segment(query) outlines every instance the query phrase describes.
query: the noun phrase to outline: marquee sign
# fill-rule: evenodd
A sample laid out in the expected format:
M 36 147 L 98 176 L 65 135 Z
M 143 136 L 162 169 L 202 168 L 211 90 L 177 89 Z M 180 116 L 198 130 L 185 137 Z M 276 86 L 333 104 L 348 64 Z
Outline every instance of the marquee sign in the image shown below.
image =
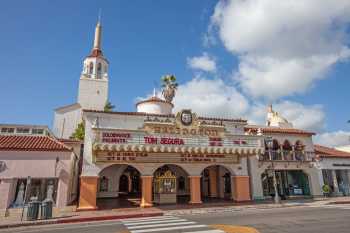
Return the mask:
M 154 134 L 151 135 L 147 134 L 136 133 L 124 132 L 101 132 L 101 138 L 100 142 L 104 143 L 113 144 L 127 144 L 150 145 L 159 145 L 182 146 L 196 146 L 219 147 L 224 147 L 245 146 L 243 145 L 249 146 L 249 141 L 245 139 L 241 138 L 235 138 L 209 137 L 185 137 L 156 135 Z
M 219 154 L 197 153 L 178 153 L 174 154 L 162 153 L 133 152 L 129 151 L 124 152 L 120 152 L 96 151 L 94 158 L 95 162 L 100 163 L 106 163 L 104 162 L 113 163 L 121 163 L 125 162 L 142 163 L 157 163 L 161 162 L 166 163 L 239 163 L 239 158 L 237 155 L 229 154 Z
M 219 136 L 223 134 L 225 130 L 222 121 L 214 121 L 208 122 L 199 120 L 195 113 L 192 113 L 191 110 L 183 110 L 177 113 L 175 120 L 166 119 L 162 120 L 157 117 L 152 117 L 148 116 L 144 121 L 144 125 L 143 130 L 149 133 L 156 134 L 174 134 L 178 136 L 182 135 L 183 136 L 210 136 L 215 137 Z

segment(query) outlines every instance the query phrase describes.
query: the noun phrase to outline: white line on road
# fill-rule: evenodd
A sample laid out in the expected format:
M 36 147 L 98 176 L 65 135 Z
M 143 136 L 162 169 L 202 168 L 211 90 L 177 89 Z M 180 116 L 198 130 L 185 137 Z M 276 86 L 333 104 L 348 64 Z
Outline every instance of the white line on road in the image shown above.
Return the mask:
M 207 227 L 206 225 L 192 225 L 188 226 L 184 226 L 168 227 L 160 228 L 146 229 L 130 231 L 132 233 L 138 233 L 151 232 L 162 231 L 166 231 L 182 229 L 196 228 L 200 228 Z
M 163 218 L 163 220 L 155 221 L 140 222 L 130 223 L 124 223 L 124 225 L 129 226 L 141 225 L 146 224 L 164 223 L 179 222 L 188 221 L 184 219 L 177 219 L 171 220 L 173 219 L 168 220 L 164 220 Z
M 197 222 L 177 222 L 175 223 L 164 223 L 156 224 L 152 224 L 137 226 L 128 227 L 128 229 L 132 230 L 133 229 L 137 229 L 150 228 L 159 227 L 170 226 L 183 225 L 187 225 L 194 224 Z
M 175 219 L 179 219 L 178 217 L 168 216 L 162 216 L 160 217 L 152 217 L 140 218 L 136 218 L 128 220 L 120 220 L 124 223 L 129 223 L 136 222 L 145 221 L 156 220 Z

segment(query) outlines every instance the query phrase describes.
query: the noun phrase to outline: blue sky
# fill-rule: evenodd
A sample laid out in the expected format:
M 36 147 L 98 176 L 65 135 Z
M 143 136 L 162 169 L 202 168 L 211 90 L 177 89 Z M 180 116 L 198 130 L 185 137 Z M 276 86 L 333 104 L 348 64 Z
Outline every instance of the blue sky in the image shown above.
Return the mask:
M 102 9 L 103 40 L 102 45 L 104 53 L 110 63 L 109 71 L 110 81 L 110 99 L 118 111 L 134 111 L 134 105 L 137 97 L 146 96 L 152 92 L 153 87 L 159 85 L 159 80 L 162 75 L 169 73 L 175 74 L 181 86 L 186 86 L 195 77 L 208 80 L 222 80 L 224 84 L 237 90 L 247 100 L 248 106 L 257 103 L 262 105 L 273 102 L 278 104 L 287 101 L 300 104 L 306 109 L 318 106 L 324 114 L 319 132 L 349 131 L 349 124 L 346 123 L 350 116 L 349 104 L 350 68 L 347 56 L 331 64 L 320 75 L 322 79 L 313 79 L 302 93 L 291 92 L 275 97 L 255 96 L 245 87 L 246 83 L 233 78 L 243 63 L 242 57 L 252 52 L 229 44 L 227 37 L 220 35 L 220 31 L 226 16 L 222 16 L 220 22 L 213 22 L 212 16 L 217 2 L 213 0 L 169 1 L 14 1 L 3 2 L 0 17 L 1 30 L 0 57 L 1 77 L 0 123 L 52 124 L 54 108 L 75 102 L 83 59 L 91 51 L 94 30 L 99 9 Z M 205 52 L 216 63 L 216 71 L 207 72 L 188 64 L 193 57 L 201 57 Z M 342 45 L 349 45 L 347 34 L 349 19 L 342 21 L 343 32 Z M 252 111 L 246 109 L 238 112 L 242 118 L 249 118 Z M 203 42 L 205 36 L 214 36 L 214 42 L 207 44 Z M 235 105 L 234 100 L 228 103 Z M 234 38 L 235 34 L 230 32 Z M 302 33 L 298 36 L 303 37 Z

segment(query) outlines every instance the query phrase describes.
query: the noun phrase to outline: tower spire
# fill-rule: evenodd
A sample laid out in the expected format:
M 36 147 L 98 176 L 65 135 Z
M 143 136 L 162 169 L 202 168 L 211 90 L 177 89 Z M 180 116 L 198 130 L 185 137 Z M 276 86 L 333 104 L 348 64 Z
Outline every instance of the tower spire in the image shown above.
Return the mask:
M 101 50 L 101 38 L 102 34 L 101 17 L 101 8 L 99 12 L 98 20 L 95 30 L 94 45 L 93 49 L 96 49 Z

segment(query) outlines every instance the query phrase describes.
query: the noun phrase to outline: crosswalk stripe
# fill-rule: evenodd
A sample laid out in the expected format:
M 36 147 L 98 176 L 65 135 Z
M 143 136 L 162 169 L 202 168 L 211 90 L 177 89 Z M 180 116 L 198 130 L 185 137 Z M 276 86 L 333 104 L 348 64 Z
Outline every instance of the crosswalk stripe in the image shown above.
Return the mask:
M 148 221 L 144 222 L 144 221 L 139 222 L 125 223 L 124 224 L 124 225 L 129 226 L 142 225 L 149 224 L 164 223 L 180 222 L 186 221 L 188 220 L 182 219 L 176 219 L 170 220 L 166 220 L 162 219 L 164 220 L 152 221 Z
M 148 225 L 134 226 L 133 226 L 127 228 L 131 230 L 134 229 L 151 228 L 158 227 L 172 226 L 181 225 L 186 225 L 195 224 L 195 222 L 178 222 L 174 223 L 168 223 L 152 224 Z
M 182 233 L 226 233 L 224 231 L 220 230 L 205 230 L 203 231 L 198 231 L 184 232 Z
M 154 217 L 140 218 L 136 218 L 128 220 L 123 220 L 120 222 L 127 223 L 136 222 L 145 221 L 160 220 L 165 219 L 163 220 L 172 219 L 179 219 L 178 217 L 168 216 L 161 216 L 159 217 Z
M 199 228 L 208 227 L 205 225 L 191 225 L 189 226 L 181 226 L 171 227 L 157 228 L 145 229 L 137 230 L 129 231 L 132 233 L 140 233 L 149 232 L 166 231 L 182 229 Z

